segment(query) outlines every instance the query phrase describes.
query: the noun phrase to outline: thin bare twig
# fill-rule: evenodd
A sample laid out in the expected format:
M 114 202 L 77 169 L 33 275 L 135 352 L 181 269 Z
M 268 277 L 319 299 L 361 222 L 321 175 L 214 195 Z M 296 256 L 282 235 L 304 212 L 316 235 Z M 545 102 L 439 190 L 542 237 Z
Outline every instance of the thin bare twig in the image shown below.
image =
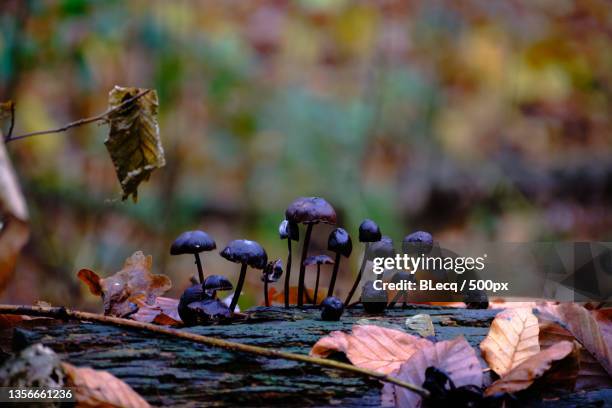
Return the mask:
M 20 135 L 13 137 L 7 137 L 5 140 L 6 143 L 30 137 L 48 134 L 61 133 L 71 128 L 95 122 L 105 120 L 107 116 L 119 110 L 147 94 L 151 91 L 151 89 L 147 89 L 126 100 L 115 107 L 95 116 L 78 120 L 67 124 L 59 128 L 55 129 L 33 132 Z M 8 132 L 11 135 L 12 130 Z
M 379 372 L 358 367 L 329 359 L 312 357 L 300 354 L 286 352 L 219 339 L 170 328 L 127 319 L 73 310 L 60 307 L 6 305 L 0 304 L 0 314 L 11 314 L 50 317 L 61 319 L 72 319 L 88 321 L 127 328 L 143 330 L 159 334 L 187 340 L 210 346 L 272 358 L 277 358 L 306 363 L 339 370 L 370 378 L 374 378 L 384 382 L 388 382 L 412 391 L 423 397 L 429 396 L 429 392 L 421 387 Z

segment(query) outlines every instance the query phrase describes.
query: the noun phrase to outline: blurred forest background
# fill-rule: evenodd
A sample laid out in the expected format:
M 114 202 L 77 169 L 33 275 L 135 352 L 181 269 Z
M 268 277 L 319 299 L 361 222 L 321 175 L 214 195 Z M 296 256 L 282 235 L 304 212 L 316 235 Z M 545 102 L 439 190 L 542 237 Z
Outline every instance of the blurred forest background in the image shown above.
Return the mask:
M 32 137 L 6 146 L 22 186 L 31 215 L 31 238 L 18 263 L 15 276 L 0 296 L 2 302 L 46 301 L 98 310 L 101 304 L 74 275 L 85 266 L 106 276 L 120 269 L 124 259 L 138 249 L 154 256 L 154 272 L 168 274 L 175 284 L 169 295 L 178 297 L 195 270 L 191 256 L 170 257 L 169 245 L 183 230 L 204 229 L 214 237 L 220 250 L 233 238 L 250 238 L 263 244 L 271 258 L 286 258 L 286 243 L 278 239 L 277 228 L 287 205 L 299 195 L 321 195 L 336 207 L 341 225 L 352 234 L 356 250 L 341 272 L 338 293 L 346 295 L 362 251 L 355 234 L 363 217 L 373 218 L 396 242 L 413 229 L 425 229 L 444 240 L 612 240 L 612 3 L 605 0 L 524 0 L 490 1 L 343 0 L 169 1 L 1 0 L 0 5 L 0 100 L 15 100 L 17 112 L 15 134 L 50 128 L 105 111 L 108 91 L 115 85 L 155 88 L 160 96 L 160 127 L 168 164 L 140 188 L 139 203 L 121 202 L 119 186 L 103 143 L 108 127 L 89 125 L 61 134 Z M 239 269 L 214 253 L 204 255 L 206 271 L 224 274 L 236 281 Z M 260 273 L 249 273 L 242 308 L 262 301 Z M 324 251 L 330 227 L 316 228 L 311 253 Z

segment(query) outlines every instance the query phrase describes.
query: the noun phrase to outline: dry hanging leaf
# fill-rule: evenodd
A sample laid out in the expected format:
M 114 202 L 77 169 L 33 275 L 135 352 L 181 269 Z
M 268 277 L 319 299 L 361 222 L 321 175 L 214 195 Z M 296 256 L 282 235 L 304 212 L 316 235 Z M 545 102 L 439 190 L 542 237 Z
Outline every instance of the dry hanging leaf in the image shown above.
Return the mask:
M 137 251 L 130 257 L 126 259 L 123 269 L 113 275 L 106 278 L 101 278 L 93 271 L 86 269 L 81 269 L 77 275 L 80 279 L 88 285 L 92 294 L 102 296 L 104 304 L 104 314 L 121 317 L 129 316 L 138 310 L 138 305 L 143 303 L 153 307 L 157 297 L 165 293 L 172 285 L 170 279 L 164 275 L 156 275 L 151 273 L 152 257 L 144 255 L 141 251 Z
M 600 388 L 608 388 L 612 387 L 612 379 L 597 361 L 583 346 L 576 342 L 574 336 L 566 329 L 554 322 L 540 318 L 540 330 L 539 339 L 541 347 L 546 348 L 562 341 L 573 341 L 577 349 L 578 357 L 578 370 L 573 380 L 574 386 L 570 389 L 577 390 L 582 390 Z M 570 380 L 571 373 L 560 373 L 564 378 L 557 377 L 554 381 L 562 386 Z
M 142 181 L 148 180 L 152 171 L 165 165 L 164 151 L 161 142 L 157 117 L 158 101 L 157 94 L 154 90 L 112 113 L 109 116 L 110 131 L 105 143 L 115 167 L 117 175 L 123 191 L 123 201 L 131 195 L 135 202 L 137 199 L 137 188 Z M 109 108 L 113 109 L 146 90 L 138 88 L 115 86 L 109 94 Z
M 4 139 L 0 131 L 0 290 L 5 287 L 12 276 L 17 257 L 22 248 L 27 241 L 29 234 L 27 208 L 10 161 L 4 145 Z
M 428 367 L 435 367 L 447 373 L 457 387 L 471 384 L 481 387 L 483 380 L 482 370 L 478 359 L 474 350 L 462 336 L 452 340 L 433 343 L 416 351 L 407 361 L 403 363 L 394 375 L 403 381 L 419 385 L 423 384 L 425 377 L 425 372 Z M 419 395 L 404 388 L 387 383 L 383 388 L 381 399 L 385 405 L 393 405 L 397 407 L 406 407 L 415 408 L 421 406 L 422 400 Z
M 66 376 L 66 387 L 74 388 L 75 398 L 79 407 L 90 407 L 92 408 L 99 407 L 146 408 L 151 406 L 127 384 L 106 371 L 96 370 L 87 367 L 79 368 L 67 363 L 61 363 L 62 368 Z
M 532 385 L 534 381 L 543 376 L 551 367 L 554 363 L 564 359 L 571 353 L 574 347 L 572 342 L 562 341 L 532 356 L 514 368 L 501 378 L 489 386 L 485 392 L 485 396 L 489 396 L 498 393 L 514 393 L 525 389 Z
M 432 344 L 430 341 L 416 337 L 401 331 L 373 325 L 353 325 L 351 334 L 336 331 L 318 340 L 310 352 L 310 356 L 325 357 L 336 351 L 345 353 L 348 359 L 356 366 L 389 374 L 396 370 L 418 350 Z
M 431 317 L 427 314 L 419 314 L 407 318 L 405 324 L 408 328 L 417 332 L 420 336 L 425 337 L 431 337 L 435 336 L 435 331 L 433 323 Z
M 539 330 L 537 317 L 528 309 L 508 309 L 499 313 L 495 318 L 485 339 L 481 342 L 480 347 L 484 358 L 492 369 L 501 377 L 520 364 L 540 351 L 538 339 Z

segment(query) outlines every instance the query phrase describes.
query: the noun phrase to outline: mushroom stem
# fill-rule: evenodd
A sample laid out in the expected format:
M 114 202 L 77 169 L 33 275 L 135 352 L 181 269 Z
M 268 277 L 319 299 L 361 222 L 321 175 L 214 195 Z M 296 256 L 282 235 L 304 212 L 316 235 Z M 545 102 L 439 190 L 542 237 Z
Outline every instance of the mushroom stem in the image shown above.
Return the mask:
M 316 306 L 318 302 L 318 290 L 320 274 L 320 264 L 317 264 L 317 272 L 315 285 L 313 305 L 315 305 Z
M 265 306 L 268 307 L 270 306 L 269 302 L 268 289 L 268 280 L 266 277 L 264 280 L 264 292 Z
M 195 253 L 195 261 L 198 271 L 199 276 L 199 280 L 201 284 L 204 282 L 204 278 L 203 269 L 202 263 L 200 258 L 199 253 Z
M 286 265 L 287 265 L 285 278 L 284 289 L 284 296 L 285 308 L 289 308 L 289 300 L 290 282 L 290 278 L 292 258 L 292 250 L 291 239 L 287 238 L 288 246 L 288 255 Z
M 233 314 L 236 306 L 238 302 L 239 297 L 243 287 L 245 279 L 247 267 L 247 263 L 242 263 L 241 271 L 240 272 L 240 276 L 237 284 L 236 289 L 232 298 L 232 301 L 229 308 L 231 313 Z
M 349 305 L 352 298 L 362 277 L 367 262 L 367 258 L 369 247 L 369 243 L 365 243 L 365 249 L 360 269 L 355 281 L 344 303 L 345 305 Z
M 302 251 L 302 256 L 301 256 L 299 277 L 298 292 L 298 307 L 302 307 L 303 303 L 305 272 L 305 267 L 304 262 L 306 258 L 308 253 L 308 249 L 314 223 L 308 223 L 306 231 Z
M 338 252 L 336 255 L 332 274 L 329 287 L 328 290 L 327 297 L 333 296 L 333 293 L 335 285 L 337 275 L 341 258 L 341 254 Z

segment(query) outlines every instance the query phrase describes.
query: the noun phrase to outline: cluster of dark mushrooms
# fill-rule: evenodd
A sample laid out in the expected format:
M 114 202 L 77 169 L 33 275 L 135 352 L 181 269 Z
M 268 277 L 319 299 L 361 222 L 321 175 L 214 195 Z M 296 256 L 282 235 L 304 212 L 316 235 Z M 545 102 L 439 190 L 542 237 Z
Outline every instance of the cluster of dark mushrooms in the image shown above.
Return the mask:
M 333 256 L 325 254 L 308 255 L 312 232 L 315 226 L 321 223 L 335 225 L 338 220 L 334 208 L 321 197 L 300 197 L 290 204 L 285 213 L 285 219 L 279 224 L 279 237 L 287 241 L 288 249 L 284 285 L 284 307 L 290 308 L 289 296 L 292 265 L 292 241 L 298 242 L 300 237 L 299 224 L 305 227 L 298 278 L 297 307 L 303 307 L 305 302 L 321 308 L 322 320 L 339 320 L 345 308 L 352 306 L 351 301 L 363 277 L 368 259 L 376 257 L 395 257 L 395 250 L 391 238 L 382 235 L 379 226 L 370 219 L 363 220 L 359 228 L 359 240 L 365 247 L 361 266 L 350 291 L 344 302 L 333 295 L 336 281 L 342 257 L 349 258 L 353 249 L 351 237 L 345 229 L 337 227 L 329 235 L 327 249 Z M 267 253 L 261 245 L 251 240 L 241 239 L 232 241 L 219 253 L 227 260 L 241 265 L 240 275 L 229 306 L 217 297 L 217 291 L 233 291 L 233 284 L 222 275 L 210 275 L 205 278 L 200 253 L 216 249 L 216 242 L 204 231 L 189 231 L 180 235 L 173 244 L 170 251 L 172 255 L 191 254 L 195 256 L 199 279 L 199 283 L 185 290 L 180 300 L 178 313 L 186 325 L 208 324 L 231 320 L 244 284 L 248 267 L 261 270 L 264 287 L 265 304 L 269 307 L 268 284 L 279 281 L 284 272 L 280 258 L 269 263 Z M 363 286 L 360 300 L 367 313 L 381 313 L 401 301 L 405 305 L 408 300 L 405 292 L 399 292 L 389 303 L 386 291 L 375 289 L 370 280 Z M 433 245 L 433 239 L 430 233 L 419 231 L 404 237 L 402 248 L 404 252 L 428 253 Z M 319 285 L 321 265 L 334 265 L 325 299 L 319 304 Z M 314 291 L 311 296 L 305 285 L 306 268 L 315 266 L 317 271 Z M 400 271 L 393 276 L 392 281 L 411 280 L 410 274 Z

